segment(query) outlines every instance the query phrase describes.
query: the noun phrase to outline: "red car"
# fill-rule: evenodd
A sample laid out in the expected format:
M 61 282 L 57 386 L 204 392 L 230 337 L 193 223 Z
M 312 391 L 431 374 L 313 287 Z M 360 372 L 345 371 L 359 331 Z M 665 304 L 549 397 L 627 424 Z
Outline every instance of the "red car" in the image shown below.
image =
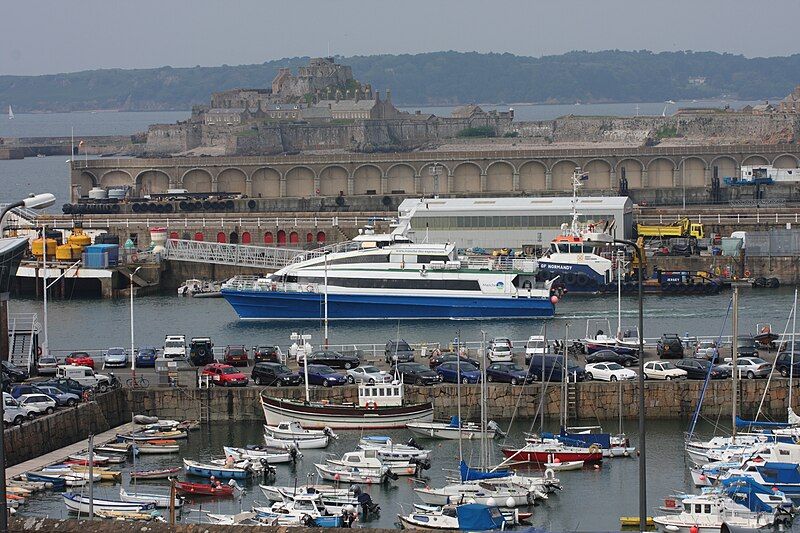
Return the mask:
M 242 373 L 230 365 L 219 363 L 215 363 L 204 366 L 201 375 L 206 376 L 210 376 L 211 381 L 216 385 L 223 386 L 246 386 L 249 381 L 246 375 Z
M 82 366 L 86 366 L 95 369 L 95 364 L 94 360 L 87 352 L 72 352 L 66 357 L 65 362 L 68 365 Z
M 227 345 L 224 351 L 223 361 L 227 364 L 235 366 L 248 366 L 248 353 L 246 348 L 241 345 Z

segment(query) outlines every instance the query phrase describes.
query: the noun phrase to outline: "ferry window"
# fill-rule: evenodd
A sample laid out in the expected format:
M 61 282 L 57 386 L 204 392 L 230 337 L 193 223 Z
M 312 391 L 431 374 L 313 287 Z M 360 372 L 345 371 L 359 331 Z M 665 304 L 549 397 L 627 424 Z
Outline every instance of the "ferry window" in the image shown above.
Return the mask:
M 379 396 L 384 396 L 384 390 L 385 389 L 381 388 L 377 390 L 379 391 Z
M 692 507 L 690 503 L 686 503 L 685 506 L 685 512 L 690 513 L 691 513 Z
M 705 504 L 704 507 L 704 512 L 707 513 L 711 513 L 711 505 L 709 504 Z
M 465 218 L 469 218 L 468 217 L 458 216 L 457 218 L 456 216 L 457 226 L 457 227 L 461 228 L 465 227 Z
M 700 504 L 695 504 L 695 513 L 701 513 L 702 511 L 702 505 Z
M 395 387 L 394 390 L 394 394 L 395 396 L 399 396 L 400 395 L 400 391 L 399 387 Z

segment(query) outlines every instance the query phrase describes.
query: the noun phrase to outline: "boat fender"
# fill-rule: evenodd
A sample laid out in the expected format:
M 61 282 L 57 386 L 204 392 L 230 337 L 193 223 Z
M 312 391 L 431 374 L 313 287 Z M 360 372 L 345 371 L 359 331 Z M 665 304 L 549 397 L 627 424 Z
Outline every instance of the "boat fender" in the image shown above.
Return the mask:
M 312 285 L 310 283 L 306 288 L 307 292 L 311 293 L 314 292 L 314 289 Z
M 37 346 L 37 356 L 41 356 L 43 352 L 42 348 L 41 346 Z
M 441 350 L 437 348 L 435 349 L 434 349 L 432 353 L 432 357 L 435 357 L 441 355 Z
M 272 282 L 271 285 L 271 289 L 273 292 L 277 290 L 277 284 L 276 282 Z
M 555 479 L 555 471 L 551 468 L 547 468 L 549 469 L 546 469 L 544 474 L 545 478 L 550 480 Z
M 596 444 L 591 444 L 588 449 L 589 453 L 593 453 L 594 454 L 600 452 L 600 447 Z
M 372 401 L 366 403 L 366 408 L 369 409 L 376 409 L 377 407 L 377 403 Z
M 744 275 L 744 277 L 748 277 L 747 278 L 751 277 L 752 274 L 751 271 L 747 270 L 745 270 Z

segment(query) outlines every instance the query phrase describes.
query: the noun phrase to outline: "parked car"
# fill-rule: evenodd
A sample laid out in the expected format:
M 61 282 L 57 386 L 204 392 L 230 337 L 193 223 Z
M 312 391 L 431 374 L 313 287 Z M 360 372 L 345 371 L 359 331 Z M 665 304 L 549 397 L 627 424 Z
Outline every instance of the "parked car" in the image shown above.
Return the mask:
M 758 357 L 737 357 L 737 369 L 739 378 L 744 378 L 751 379 L 767 377 L 771 372 L 771 365 L 766 361 Z M 726 358 L 724 362 L 720 366 L 732 371 L 732 358 Z
M 585 369 L 569 361 L 565 370 L 563 363 L 563 355 L 541 354 L 533 356 L 528 367 L 537 380 L 554 381 L 561 381 L 564 377 L 565 371 L 570 381 L 583 381 L 585 378 Z
M 385 371 L 381 370 L 375 366 L 368 365 L 370 366 L 360 366 L 346 371 L 347 382 L 352 384 L 361 383 L 373 384 L 383 382 L 392 382 L 392 376 Z
M 687 331 L 681 338 L 681 341 L 684 348 L 684 352 L 693 353 L 697 346 L 699 342 L 697 336 L 689 334 Z
M 740 335 L 737 339 L 737 357 L 758 357 L 758 345 L 752 335 Z
M 74 379 L 65 377 L 58 377 L 58 375 L 45 381 L 36 382 L 37 387 L 42 387 L 46 386 L 50 387 L 54 387 L 66 393 L 74 394 L 81 397 L 85 391 L 93 389 L 91 386 L 84 385 Z
M 233 366 L 248 366 L 248 353 L 246 348 L 242 345 L 229 345 L 225 347 L 223 358 L 224 363 Z
M 28 394 L 46 394 L 37 384 L 19 384 L 12 386 L 10 393 L 16 400 L 23 395 Z
M 28 371 L 15 365 L 8 361 L 0 361 L 0 367 L 5 374 L 14 382 L 20 382 L 24 381 L 29 378 Z
M 69 365 L 82 366 L 86 366 L 93 369 L 95 368 L 95 362 L 93 358 L 86 352 L 79 351 L 77 352 L 73 352 L 68 355 L 65 360 L 65 364 Z
M 393 364 L 403 362 L 414 362 L 414 350 L 405 340 L 399 339 L 401 340 L 391 340 L 386 343 L 385 350 L 385 359 L 386 363 Z
M 647 379 L 669 380 L 684 379 L 687 377 L 687 372 L 676 367 L 672 362 L 666 361 L 649 361 L 644 364 L 644 378 Z
M 487 382 L 495 382 L 508 383 L 515 385 L 528 383 L 534 381 L 534 376 L 527 373 L 527 371 L 515 363 L 511 362 L 496 362 L 487 366 L 486 371 L 486 376 Z
M 446 352 L 430 357 L 429 364 L 430 368 L 435 370 L 441 363 L 458 361 L 459 357 L 455 352 Z M 460 358 L 463 363 L 468 363 L 478 367 L 480 366 L 480 362 L 463 355 Z
M 404 383 L 418 385 L 433 385 L 441 382 L 442 378 L 434 371 L 420 363 L 412 362 L 407 363 L 400 363 L 396 365 L 396 370 L 400 375 Z
M 211 382 L 216 385 L 228 387 L 229 386 L 246 386 L 249 381 L 245 374 L 230 365 L 219 363 L 212 363 L 203 368 L 201 375 L 210 377 Z
M 303 383 L 303 378 L 301 374 L 291 371 L 286 365 L 276 362 L 257 362 L 253 367 L 251 374 L 251 378 L 256 385 L 265 386 L 274 386 L 278 387 L 299 385 Z
M 55 375 L 59 361 L 55 356 L 49 355 L 43 355 L 38 359 L 37 366 L 37 373 L 40 375 Z
M 311 353 L 307 358 L 309 364 L 328 366 L 332 368 L 338 368 L 349 369 L 359 366 L 360 360 L 358 356 L 354 355 L 346 355 L 336 351 L 330 350 L 318 350 Z M 305 364 L 305 361 L 301 361 L 300 364 Z
M 712 362 L 717 362 L 719 358 L 719 350 L 716 341 L 699 341 L 696 346 L 694 352 L 694 357 L 699 358 L 706 359 Z
M 510 340 L 506 338 L 494 338 L 490 343 L 487 352 L 487 357 L 490 362 L 509 362 L 513 361 L 513 357 L 512 344 Z
M 604 350 L 599 350 L 585 356 L 586 363 L 616 363 L 622 366 L 627 367 L 638 365 L 638 359 L 637 355 L 619 353 L 613 350 L 608 349 Z
M 189 357 L 190 362 L 196 366 L 202 366 L 210 364 L 214 362 L 213 343 L 211 339 L 207 337 L 196 337 L 191 339 Z
M 480 383 L 481 379 L 481 373 L 477 366 L 470 363 L 460 362 L 460 370 L 458 361 L 449 361 L 441 364 L 436 367 L 436 372 L 441 376 L 443 381 L 453 383 L 458 383 L 459 375 L 462 383 L 466 384 L 473 383 Z
M 718 365 L 714 365 L 711 360 L 695 358 L 684 358 L 675 363 L 676 367 L 687 372 L 687 379 L 705 379 L 709 372 L 709 367 L 711 368 L 710 375 L 710 379 L 725 379 L 731 376 L 730 370 L 724 367 Z
M 526 343 L 525 354 L 525 360 L 526 366 L 528 366 L 532 358 L 537 355 L 545 355 L 547 352 L 547 344 L 544 335 L 535 335 L 530 337 Z
M 254 363 L 263 362 L 269 362 L 280 363 L 284 362 L 285 358 L 279 346 L 273 346 L 262 345 L 258 346 L 254 346 L 252 350 Z
M 4 426 L 16 425 L 20 425 L 27 419 L 32 419 L 35 415 L 35 411 L 30 407 L 24 407 L 20 406 L 18 401 L 12 397 L 9 393 L 3 392 L 4 410 L 4 418 L 3 420 Z
M 795 352 L 793 356 L 791 352 L 782 352 L 777 355 L 775 367 L 782 377 L 789 377 L 791 372 L 792 377 L 800 377 L 800 352 Z M 792 364 L 792 356 L 794 358 L 794 362 Z
M 666 333 L 661 335 L 657 343 L 657 355 L 659 358 L 666 359 L 668 358 L 677 359 L 683 358 L 684 354 L 684 347 L 680 337 L 676 334 L 670 334 Z
M 165 341 L 163 351 L 163 357 L 169 359 L 186 359 L 186 343 L 184 335 L 165 335 Z
M 19 397 L 18 400 L 20 406 L 33 409 L 38 414 L 51 414 L 55 411 L 57 404 L 55 400 L 45 394 L 39 393 L 32 394 L 25 394 Z
M 307 372 L 309 385 L 321 385 L 324 387 L 328 387 L 340 385 L 344 385 L 348 382 L 346 376 L 337 372 L 329 366 L 321 364 L 309 364 Z
M 104 367 L 123 367 L 127 366 L 128 360 L 128 356 L 126 350 L 121 347 L 112 347 L 107 350 L 104 355 Z
M 150 346 L 143 346 L 138 349 L 136 355 L 135 361 L 138 368 L 155 367 L 155 363 L 157 358 L 157 348 Z
M 618 381 L 633 380 L 637 378 L 637 374 L 632 370 L 628 369 L 617 363 L 613 362 L 599 362 L 597 363 L 590 363 L 585 366 L 585 375 L 587 380 Z
M 80 396 L 72 393 L 62 391 L 54 386 L 38 386 L 42 393 L 46 394 L 55 400 L 58 406 L 64 406 L 73 407 L 81 401 Z
M 107 392 L 111 386 L 111 377 L 101 374 L 95 374 L 94 370 L 88 367 L 68 365 L 60 365 L 57 369 L 56 378 L 69 378 L 79 383 L 85 387 L 96 388 L 102 393 Z

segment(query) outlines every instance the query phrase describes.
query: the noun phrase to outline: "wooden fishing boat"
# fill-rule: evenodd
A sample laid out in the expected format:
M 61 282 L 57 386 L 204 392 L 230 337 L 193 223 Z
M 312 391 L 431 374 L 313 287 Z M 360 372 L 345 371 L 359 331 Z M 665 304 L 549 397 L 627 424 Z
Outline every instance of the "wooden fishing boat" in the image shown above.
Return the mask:
M 125 434 L 118 434 L 117 437 L 118 441 L 143 441 L 164 440 L 166 439 L 171 440 L 186 439 L 189 434 L 185 431 L 180 430 L 168 431 L 163 431 L 146 430 Z
M 99 473 L 101 481 L 107 481 L 120 482 L 122 478 L 122 471 L 103 469 L 94 469 L 94 473 Z M 78 473 L 84 473 L 88 474 L 89 469 L 88 466 L 78 465 L 71 465 L 72 471 Z
M 137 441 L 134 447 L 135 452 L 141 454 L 163 454 L 178 453 L 180 450 L 180 446 L 176 440 L 168 439 L 155 439 L 157 440 L 141 441 Z
M 132 494 L 128 492 L 123 488 L 120 488 L 120 500 L 131 503 L 142 503 L 146 504 L 151 503 L 158 508 L 166 508 L 170 507 L 170 499 L 169 494 L 164 495 L 160 494 L 134 493 Z M 176 497 L 174 503 L 175 508 L 183 506 L 183 498 Z
M 129 474 L 132 479 L 166 479 L 178 473 L 182 470 L 179 466 L 173 468 L 154 470 L 133 471 Z
M 89 465 L 89 454 L 75 454 L 69 456 L 67 461 L 63 462 L 66 464 Z M 93 457 L 93 462 L 94 466 L 102 466 L 109 463 L 109 456 L 102 456 L 95 453 Z
M 95 498 L 91 501 L 95 511 L 137 511 L 150 510 L 155 507 L 151 504 L 132 503 L 113 500 L 108 500 Z M 63 500 L 68 510 L 80 513 L 89 513 L 89 508 L 90 498 L 81 495 L 76 493 L 68 492 L 63 494 Z
M 66 487 L 66 480 L 57 474 L 50 474 L 42 472 L 26 472 L 22 477 L 29 482 L 41 482 L 49 484 L 55 490 L 64 490 Z
M 222 485 L 215 487 L 207 483 L 197 483 L 176 481 L 175 484 L 176 492 L 181 495 L 195 495 L 221 497 L 232 497 L 235 489 L 229 485 Z
M 255 447 L 241 448 L 224 446 L 223 449 L 226 456 L 231 456 L 237 460 L 243 460 L 248 459 L 254 461 L 259 461 L 264 460 L 268 464 L 275 464 L 288 463 L 296 460 L 298 453 L 294 447 L 294 453 L 284 449 L 261 447 Z

